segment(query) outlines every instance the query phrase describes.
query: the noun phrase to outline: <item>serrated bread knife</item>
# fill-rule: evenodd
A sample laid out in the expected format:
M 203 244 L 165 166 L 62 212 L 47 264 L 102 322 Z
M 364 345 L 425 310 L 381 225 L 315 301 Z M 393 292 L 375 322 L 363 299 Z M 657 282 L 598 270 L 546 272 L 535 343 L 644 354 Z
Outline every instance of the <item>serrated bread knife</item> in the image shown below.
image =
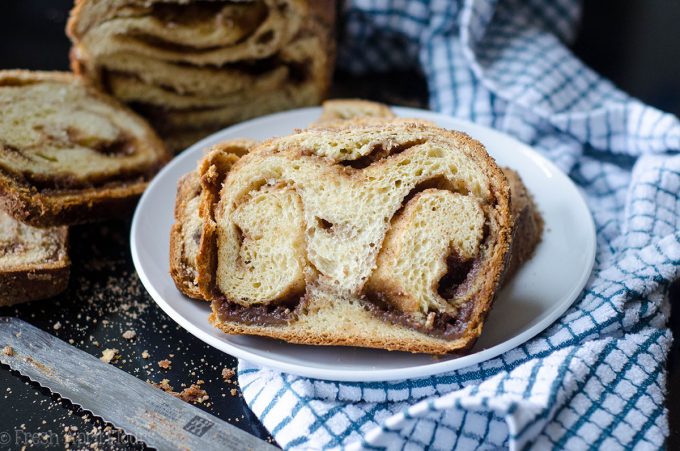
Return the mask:
M 151 447 L 161 450 L 223 450 L 228 449 L 268 451 L 278 449 L 224 421 L 162 391 L 111 365 L 106 363 L 19 319 L 0 317 L 0 362 L 7 365 L 13 370 L 119 428 Z

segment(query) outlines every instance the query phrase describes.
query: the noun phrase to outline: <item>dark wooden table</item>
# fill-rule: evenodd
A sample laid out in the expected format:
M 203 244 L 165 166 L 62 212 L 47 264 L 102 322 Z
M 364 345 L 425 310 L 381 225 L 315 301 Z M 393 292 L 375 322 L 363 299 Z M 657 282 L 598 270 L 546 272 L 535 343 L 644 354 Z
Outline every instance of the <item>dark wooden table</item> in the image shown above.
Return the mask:
M 235 368 L 235 359 L 211 348 L 184 331 L 159 309 L 144 290 L 133 268 L 128 243 L 129 221 L 114 221 L 110 223 L 72 227 L 71 234 L 72 274 L 68 290 L 53 300 L 0 309 L 0 315 L 18 316 L 98 357 L 105 348 L 118 348 L 121 357 L 115 365 L 143 380 L 158 382 L 166 378 L 177 391 L 200 380 L 211 398 L 198 406 L 263 439 L 270 439 L 266 431 L 248 409 L 235 384 L 225 382 L 222 377 L 223 368 Z M 629 92 L 665 110 L 680 114 L 680 28 L 674 23 L 680 15 L 680 3 L 668 0 L 604 1 L 586 1 L 582 30 L 573 50 L 589 64 Z M 11 450 L 27 446 L 63 448 L 67 435 L 74 449 L 95 444 L 104 449 L 121 448 L 131 439 L 106 429 L 106 424 L 17 376 L 4 367 L 0 367 L 0 431 L 11 434 Z M 68 42 L 63 31 L 71 0 L 2 0 L 0 7 L 0 68 L 67 69 Z M 337 73 L 333 95 L 371 98 L 392 103 L 424 106 L 428 89 L 417 73 L 376 75 L 359 78 Z M 680 347 L 674 344 L 669 360 L 669 400 L 671 431 L 669 448 L 680 446 L 680 388 Z M 670 322 L 674 334 L 680 330 L 680 320 L 675 313 Z M 161 369 L 157 363 L 165 358 L 173 361 L 169 370 Z M 129 329 L 137 334 L 131 341 L 122 337 Z M 680 292 L 676 289 L 671 297 L 677 302 Z

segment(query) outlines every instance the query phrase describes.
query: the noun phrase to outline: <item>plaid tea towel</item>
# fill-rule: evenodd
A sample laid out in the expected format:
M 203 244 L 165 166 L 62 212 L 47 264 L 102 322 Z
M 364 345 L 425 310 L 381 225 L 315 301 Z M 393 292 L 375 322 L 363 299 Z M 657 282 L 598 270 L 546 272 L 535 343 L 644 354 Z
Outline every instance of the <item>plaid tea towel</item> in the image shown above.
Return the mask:
M 427 77 L 431 109 L 496 128 L 518 138 L 549 157 L 583 189 L 596 223 L 598 249 L 594 271 L 581 297 L 557 322 L 531 341 L 483 364 L 428 378 L 385 383 L 341 383 L 312 380 L 240 363 L 239 379 L 246 402 L 282 447 L 289 449 L 547 449 L 661 449 L 668 434 L 667 412 L 664 406 L 665 360 L 672 337 L 666 326 L 669 309 L 667 293 L 670 283 L 680 277 L 680 124 L 677 118 L 645 105 L 623 93 L 582 64 L 564 45 L 573 37 L 580 10 L 578 2 L 567 0 L 352 0 L 345 5 L 346 28 L 339 52 L 339 64 L 354 72 L 419 66 Z

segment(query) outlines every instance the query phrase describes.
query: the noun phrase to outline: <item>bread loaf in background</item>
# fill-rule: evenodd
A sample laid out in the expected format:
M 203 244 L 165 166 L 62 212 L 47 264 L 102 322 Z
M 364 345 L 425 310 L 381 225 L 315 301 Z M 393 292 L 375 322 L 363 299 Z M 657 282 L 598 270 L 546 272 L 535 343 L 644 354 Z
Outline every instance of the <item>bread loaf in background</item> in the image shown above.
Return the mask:
M 72 68 L 147 117 L 173 150 L 181 150 L 204 136 L 228 125 L 271 112 L 319 103 L 327 92 L 334 63 L 333 25 L 335 8 L 333 0 L 247 0 L 237 1 L 147 0 L 77 0 L 69 21 L 67 31 L 73 43 L 71 54 Z
M 0 103 L 4 104 L 0 118 L 0 207 L 16 219 L 37 227 L 48 227 L 94 221 L 128 214 L 154 174 L 169 160 L 170 155 L 156 134 L 143 119 L 116 100 L 102 93 L 75 75 L 61 72 L 10 71 L 0 71 Z

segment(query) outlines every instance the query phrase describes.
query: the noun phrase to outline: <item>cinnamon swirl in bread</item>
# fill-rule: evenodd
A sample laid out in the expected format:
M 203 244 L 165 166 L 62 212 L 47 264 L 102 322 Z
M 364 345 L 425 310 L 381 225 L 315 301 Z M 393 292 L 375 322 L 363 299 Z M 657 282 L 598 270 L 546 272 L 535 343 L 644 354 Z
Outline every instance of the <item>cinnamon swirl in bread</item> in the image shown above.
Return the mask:
M 509 183 L 511 196 L 511 210 L 513 218 L 513 234 L 511 254 L 507 269 L 503 281 L 505 282 L 511 279 L 526 260 L 530 259 L 536 247 L 541 240 L 543 229 L 543 220 L 531 196 L 518 173 L 510 168 L 505 167 L 501 168 Z M 369 117 L 392 119 L 397 118 L 388 106 L 380 103 L 358 99 L 332 99 L 324 102 L 322 112 L 318 120 L 311 126 L 323 126 L 327 127 L 334 123 L 343 123 L 349 120 L 358 120 Z
M 5 306 L 17 303 L 47 298 L 54 296 L 64 290 L 68 283 L 70 263 L 67 253 L 67 227 L 43 228 L 37 228 L 21 223 L 5 212 L 0 211 L 0 306 Z
M 333 40 L 334 2 L 330 0 L 241 0 L 237 1 L 151 0 L 76 0 L 67 29 L 73 44 L 71 55 L 73 70 L 93 80 L 116 97 L 130 104 L 149 119 L 173 150 L 181 150 L 193 140 L 230 124 L 270 112 L 319 103 L 327 90 L 333 66 Z
M 4 104 L 0 118 L 0 207 L 16 218 L 31 225 L 44 227 L 85 222 L 120 215 L 130 210 L 152 176 L 169 159 L 169 155 L 160 141 L 145 121 L 111 98 L 99 92 L 72 74 L 54 72 L 0 71 L 0 103 Z

